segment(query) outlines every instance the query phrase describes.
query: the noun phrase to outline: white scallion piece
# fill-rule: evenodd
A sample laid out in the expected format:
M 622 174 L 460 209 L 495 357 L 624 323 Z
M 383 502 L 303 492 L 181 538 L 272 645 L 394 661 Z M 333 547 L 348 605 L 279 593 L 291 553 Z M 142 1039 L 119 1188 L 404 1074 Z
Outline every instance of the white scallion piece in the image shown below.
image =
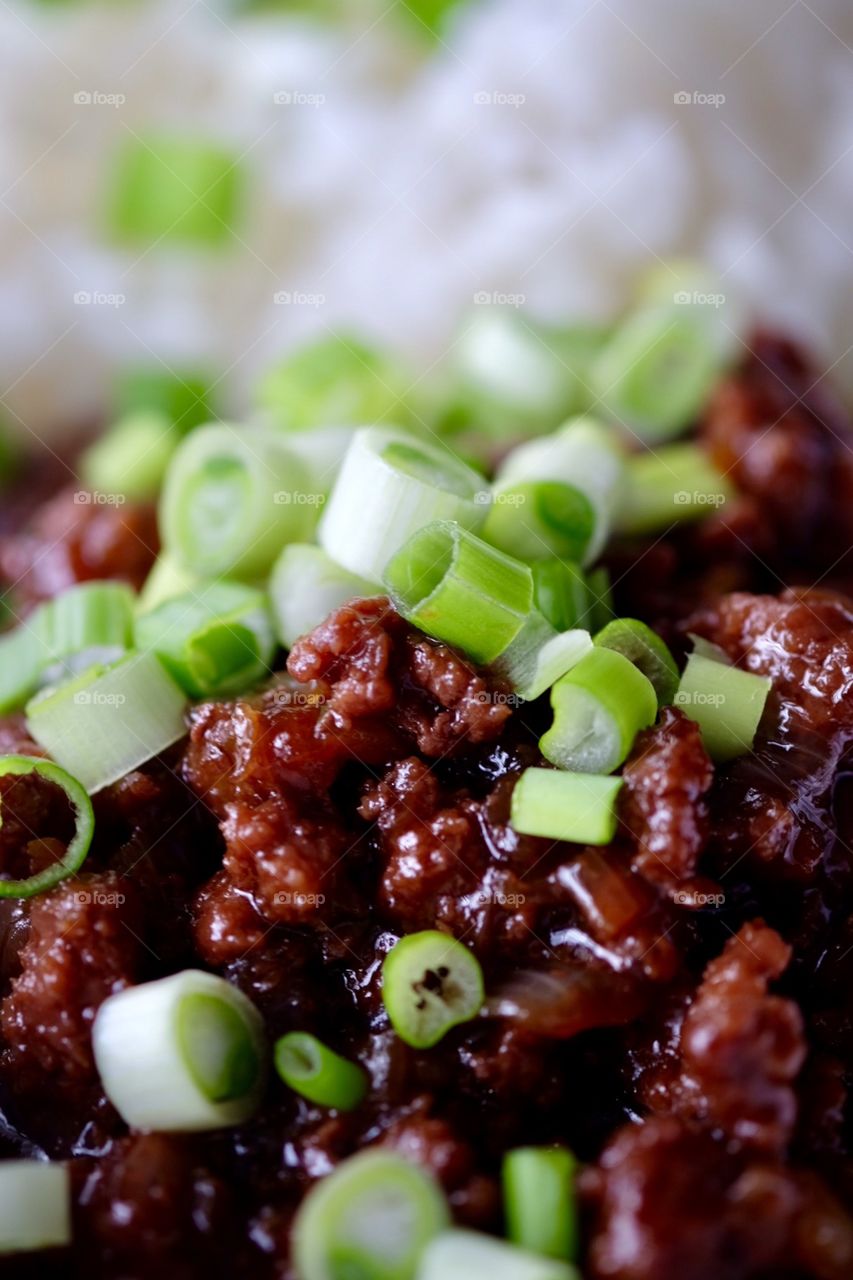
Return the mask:
M 126 989 L 108 998 L 98 1011 L 93 1028 L 93 1053 L 105 1092 L 126 1123 L 136 1129 L 159 1131 L 201 1131 L 233 1126 L 247 1119 L 257 1107 L 265 1076 L 266 1054 L 262 1017 L 244 994 L 220 977 L 197 970 L 187 970 L 160 980 Z
M 334 563 L 322 548 L 308 544 L 292 544 L 285 548 L 274 566 L 270 581 L 269 591 L 278 638 L 285 647 L 291 648 L 299 637 L 308 633 L 332 612 L 353 598 L 374 596 L 381 593 L 381 589 Z
M 65 1164 L 22 1159 L 0 1162 L 0 1255 L 64 1246 L 70 1244 L 72 1236 L 69 1170 Z
M 450 1230 L 437 1236 L 426 1248 L 417 1273 L 417 1280 L 579 1280 L 579 1272 L 568 1263 L 540 1256 L 493 1237 L 467 1230 Z

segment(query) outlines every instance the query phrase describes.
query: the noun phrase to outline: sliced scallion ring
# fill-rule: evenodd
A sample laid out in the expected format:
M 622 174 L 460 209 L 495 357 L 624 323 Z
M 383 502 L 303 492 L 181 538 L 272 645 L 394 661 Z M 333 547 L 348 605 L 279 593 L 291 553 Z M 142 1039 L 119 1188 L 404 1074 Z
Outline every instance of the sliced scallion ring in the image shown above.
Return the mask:
M 70 769 L 91 795 L 166 749 L 185 734 L 186 696 L 154 653 L 133 653 L 106 668 L 97 666 L 68 682 L 45 691 L 27 704 L 27 728 L 34 740 L 64 767 Z
M 259 1100 L 265 1073 L 264 1023 L 252 1002 L 240 991 L 220 977 L 197 970 L 187 970 L 153 982 L 128 988 L 108 998 L 100 1007 L 93 1026 L 93 1050 L 104 1091 L 126 1123 L 134 1128 L 165 1132 L 210 1130 L 240 1124 L 254 1112 Z
M 772 683 L 770 679 L 714 660 L 697 651 L 689 656 L 674 699 L 675 704 L 700 726 L 704 745 L 713 760 L 723 763 L 751 750 Z
M 671 704 L 679 684 L 679 672 L 671 653 L 662 639 L 646 624 L 636 619 L 618 618 L 607 624 L 594 638 L 595 644 L 615 650 L 633 662 L 650 681 L 655 689 L 660 707 Z
M 556 480 L 536 480 L 504 485 L 495 489 L 487 518 L 481 533 L 484 540 L 521 560 L 532 562 L 554 556 L 580 561 L 585 557 L 595 529 L 596 515 L 590 499 L 577 487 Z
M 364 1069 L 336 1053 L 310 1033 L 294 1031 L 281 1037 L 274 1046 L 274 1059 L 277 1072 L 285 1084 L 315 1104 L 348 1112 L 358 1106 L 366 1094 L 368 1082 Z
M 279 639 L 285 647 L 291 648 L 297 639 L 309 632 L 335 610 L 353 598 L 373 596 L 378 593 L 377 587 L 334 563 L 320 546 L 298 543 L 285 548 L 274 566 L 270 581 L 270 596 Z
M 578 1271 L 568 1263 L 543 1257 L 491 1236 L 461 1229 L 448 1231 L 436 1237 L 426 1249 L 418 1273 L 417 1280 L 581 1280 Z
M 511 803 L 511 824 L 518 833 L 581 844 L 598 846 L 609 844 L 614 838 L 618 824 L 617 801 L 623 783 L 620 777 L 532 767 L 524 770 L 514 788 Z
M 589 630 L 590 594 L 586 577 L 578 565 L 566 560 L 549 559 L 538 562 L 532 566 L 535 606 L 558 632 L 570 630 L 581 627 Z
M 164 414 L 144 409 L 121 419 L 85 451 L 80 460 L 80 477 L 90 490 L 123 495 L 133 500 L 147 500 L 157 494 L 169 463 L 181 438 L 181 433 Z
M 178 683 L 193 698 L 246 690 L 268 675 L 276 646 L 268 603 L 264 593 L 241 583 L 219 580 L 165 602 L 152 612 L 140 616 L 136 622 L 135 634 L 138 649 L 154 651 Z
M 310 535 L 319 515 L 323 494 L 314 492 L 304 464 L 288 449 L 285 435 L 256 425 L 238 429 L 223 423 L 198 428 L 181 443 L 168 468 L 160 506 L 160 526 L 165 548 L 185 568 L 204 577 L 231 576 L 250 580 L 266 573 L 285 543 L 304 540 Z
M 497 550 L 455 523 L 446 521 L 427 524 L 413 535 L 387 565 L 384 580 L 396 608 L 409 621 L 431 636 L 457 647 L 476 662 L 487 664 L 496 661 L 518 635 L 530 613 L 533 595 L 531 568 Z
M 639 731 L 654 722 L 657 714 L 657 696 L 649 680 L 623 655 L 607 648 L 594 647 L 587 655 L 552 687 L 550 696 L 555 718 L 552 726 L 540 740 L 540 749 L 547 760 L 563 769 L 594 774 L 609 774 L 625 760 Z
M 508 1152 L 503 1159 L 502 1176 L 508 1237 L 513 1243 L 534 1253 L 550 1258 L 573 1259 L 578 1247 L 578 1215 L 574 1186 L 577 1162 L 571 1152 L 563 1147 L 523 1147 Z
M 364 1151 L 346 1160 L 311 1189 L 301 1205 L 293 1227 L 294 1263 L 299 1280 L 341 1280 L 345 1277 L 362 1280 L 415 1280 L 423 1251 L 432 1239 L 449 1224 L 449 1213 L 443 1194 L 430 1174 L 393 1153 L 376 1149 Z
M 397 1035 L 410 1046 L 421 1049 L 433 1047 L 450 1029 L 475 1017 L 484 1003 L 484 987 L 482 970 L 474 954 L 460 942 L 438 930 L 428 930 L 403 937 L 385 957 L 382 972 L 382 990 L 385 1007 Z
M 0 777 L 36 774 L 62 790 L 72 808 L 75 824 L 75 832 L 62 858 L 54 864 L 23 880 L 0 879 L 0 898 L 26 899 L 49 889 L 79 869 L 87 855 L 94 831 L 94 815 L 90 799 L 80 782 L 52 761 L 18 755 L 0 756 Z M 2 823 L 2 806 L 0 806 L 0 823 Z
M 558 633 L 537 611 L 533 610 L 518 635 L 493 665 L 494 673 L 508 684 L 521 699 L 529 701 L 539 697 L 578 662 L 592 648 L 592 640 L 587 630 L 575 629 Z
M 61 1163 L 30 1159 L 0 1161 L 0 1256 L 65 1246 L 71 1243 L 72 1236 L 70 1176 L 68 1166 Z
M 639 453 L 629 458 L 624 499 L 618 512 L 617 523 L 619 532 L 630 535 L 641 535 L 655 532 L 680 522 L 705 518 L 721 510 L 734 493 L 733 485 L 714 465 L 703 449 L 694 443 L 680 443 L 657 448 L 654 452 Z
M 488 487 L 483 477 L 446 450 L 393 428 L 367 427 L 356 431 L 321 519 L 318 535 L 320 543 L 332 560 L 365 580 L 380 583 L 389 560 L 421 527 L 437 520 L 454 521 L 467 530 L 479 528 L 485 519 L 489 500 Z
M 51 684 L 99 663 L 110 663 L 120 658 L 131 647 L 133 635 L 134 594 L 126 584 L 110 581 L 95 581 L 81 583 L 66 590 L 40 607 L 36 623 L 42 635 L 46 653 L 46 665 L 41 677 L 42 683 Z
M 198 587 L 204 579 L 184 568 L 174 557 L 162 552 L 152 567 L 142 587 L 136 603 L 136 611 L 140 614 L 152 611 L 165 601 L 186 593 Z

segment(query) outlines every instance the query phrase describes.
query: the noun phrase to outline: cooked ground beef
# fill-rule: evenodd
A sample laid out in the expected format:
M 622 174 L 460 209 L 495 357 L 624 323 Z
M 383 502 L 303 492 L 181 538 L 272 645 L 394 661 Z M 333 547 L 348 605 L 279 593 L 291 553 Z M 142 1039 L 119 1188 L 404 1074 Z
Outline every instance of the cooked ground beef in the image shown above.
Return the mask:
M 363 1145 L 383 1143 L 434 1170 L 460 1223 L 501 1231 L 500 1157 L 515 1144 L 566 1142 L 583 1161 L 584 1274 L 596 1280 L 845 1280 L 853 1273 L 853 1143 L 848 1095 L 853 1067 L 853 769 L 853 604 L 835 590 L 802 588 L 827 574 L 846 585 L 835 557 L 853 541 L 849 423 L 791 344 L 763 335 L 745 364 L 718 392 L 698 435 L 735 480 L 740 498 L 696 527 L 614 550 L 619 610 L 657 623 L 677 646 L 697 631 L 774 685 L 752 754 L 714 769 L 694 723 L 670 707 L 639 737 L 625 766 L 617 838 L 599 850 L 515 834 L 509 822 L 509 799 L 519 771 L 537 760 L 542 707 L 517 706 L 459 655 L 413 631 L 382 598 L 350 603 L 295 646 L 280 677 L 257 695 L 196 706 L 185 742 L 97 797 L 97 837 L 82 877 L 0 913 L 2 1150 L 71 1158 L 75 1190 L 75 1246 L 55 1263 L 59 1275 L 130 1280 L 244 1275 L 290 1280 L 289 1228 L 306 1188 Z M 194 964 L 223 974 L 256 1001 L 271 1036 L 308 1029 L 365 1066 L 372 1087 L 355 1112 L 331 1115 L 271 1080 L 260 1112 L 239 1128 L 189 1137 L 129 1134 L 100 1091 L 89 1044 L 93 1014 L 109 992 Z M 85 576 L 118 574 L 138 583 L 156 545 L 144 511 L 73 508 L 66 495 L 0 547 L 0 568 L 33 601 Z M 410 1049 L 393 1034 L 380 996 L 381 961 L 401 934 L 438 925 L 471 945 L 485 970 L 487 1009 L 427 1052 Z M 3 869 L 48 856 L 69 817 L 50 787 L 30 778 L 1 784 Z M 0 726 L 4 750 L 32 750 L 19 719 Z

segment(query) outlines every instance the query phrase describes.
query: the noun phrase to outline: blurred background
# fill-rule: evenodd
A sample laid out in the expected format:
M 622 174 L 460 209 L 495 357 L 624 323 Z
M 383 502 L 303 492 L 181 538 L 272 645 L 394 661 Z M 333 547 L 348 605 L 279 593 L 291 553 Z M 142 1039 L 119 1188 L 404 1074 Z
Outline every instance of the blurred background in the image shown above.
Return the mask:
M 420 380 L 448 365 L 471 317 L 509 307 L 550 323 L 605 321 L 622 308 L 650 266 L 680 282 L 669 263 L 688 255 L 713 267 L 720 297 L 801 335 L 847 389 L 853 389 L 853 11 L 849 0 L 327 0 L 260 5 L 217 0 L 1 0 L 0 16 L 0 408 L 16 432 L 48 438 L 110 413 L 116 379 L 139 366 L 206 380 L 225 413 L 243 414 L 263 373 L 306 339 L 348 333 L 399 352 Z

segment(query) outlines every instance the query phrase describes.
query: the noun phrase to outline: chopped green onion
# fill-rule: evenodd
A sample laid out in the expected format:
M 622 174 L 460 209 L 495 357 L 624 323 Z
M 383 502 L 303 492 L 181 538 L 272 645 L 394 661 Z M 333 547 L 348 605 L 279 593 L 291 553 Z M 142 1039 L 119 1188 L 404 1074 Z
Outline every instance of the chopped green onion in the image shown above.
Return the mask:
M 118 377 L 115 392 L 118 420 L 144 411 L 163 415 L 181 436 L 199 425 L 217 417 L 215 398 L 207 377 L 194 371 L 173 371 L 158 367 L 135 366 L 122 370 Z
M 689 657 L 674 699 L 675 704 L 699 725 L 706 750 L 715 762 L 726 762 L 751 749 L 772 683 L 769 679 L 714 660 L 695 651 Z
M 85 486 L 94 491 L 123 495 L 132 500 L 146 500 L 157 494 L 180 438 L 179 434 L 165 416 L 155 411 L 144 410 L 121 419 L 83 453 L 80 464 L 80 474 Z
M 313 532 L 323 495 L 313 492 L 304 466 L 287 447 L 281 433 L 260 427 L 235 428 L 219 424 L 198 428 L 182 442 L 168 470 L 160 508 L 161 532 L 166 550 L 185 568 L 208 578 L 227 575 L 250 579 L 265 574 L 286 542 L 303 541 Z
M 319 546 L 298 543 L 285 548 L 274 566 L 270 581 L 270 594 L 279 641 L 289 649 L 299 637 L 308 633 L 332 612 L 353 598 L 377 595 L 377 587 L 336 565 Z
M 236 156 L 218 143 L 178 136 L 158 135 L 127 137 L 116 161 L 109 211 L 109 223 L 114 234 L 121 242 L 152 245 L 172 241 L 201 245 L 219 246 L 230 241 L 240 216 L 243 199 L 243 175 Z
M 618 530 L 624 534 L 641 535 L 667 528 L 677 522 L 704 518 L 721 509 L 734 492 L 731 484 L 712 463 L 702 448 L 692 442 L 665 447 L 632 456 L 628 464 L 628 480 L 624 502 L 619 515 Z
M 314 490 L 327 498 L 333 488 L 347 452 L 357 428 L 353 426 L 330 426 L 290 432 L 286 436 L 287 447 L 298 457 L 305 467 Z
M 585 555 L 595 528 L 595 512 L 588 497 L 574 486 L 557 481 L 539 480 L 502 486 L 493 491 L 492 503 L 481 533 L 486 541 L 523 561 L 532 562 L 555 556 L 579 560 Z
M 536 480 L 564 483 L 578 490 L 586 496 L 594 511 L 594 527 L 581 560 L 584 565 L 593 562 L 602 551 L 610 534 L 623 493 L 625 481 L 625 456 L 621 445 L 611 430 L 592 417 L 579 417 L 570 420 L 553 434 L 522 444 L 508 454 L 502 463 L 496 478 L 496 489 Z
M 549 328 L 512 309 L 487 305 L 467 321 L 453 348 L 454 371 L 459 382 L 469 424 L 495 438 L 510 438 L 550 430 L 584 403 L 587 397 L 585 386 L 589 362 L 602 337 L 594 331 L 578 327 L 562 330 Z
M 709 331 L 711 309 L 673 305 L 645 308 L 632 314 L 617 328 L 592 365 L 591 373 L 592 383 L 607 413 L 636 433 L 642 440 L 653 443 L 670 439 L 688 427 L 702 409 L 721 370 L 720 353 Z
M 344 425 L 358 425 L 382 422 L 406 423 L 411 415 L 408 403 L 411 379 L 393 358 L 347 335 L 331 335 L 303 346 L 266 374 L 259 386 L 259 404 L 272 412 L 278 425 L 293 431 Z
M 570 1151 L 561 1147 L 524 1147 L 507 1152 L 503 1161 L 502 1175 L 508 1238 L 515 1244 L 547 1258 L 573 1259 L 577 1253 L 579 1238 L 578 1212 L 574 1189 L 577 1162 Z
M 76 674 L 97 663 L 114 662 L 131 647 L 133 635 L 134 594 L 126 584 L 113 581 L 93 581 L 81 583 L 69 588 L 40 607 L 37 617 L 37 625 L 43 639 L 47 664 L 42 676 L 42 683 L 55 683 L 70 674 Z
M 639 731 L 654 722 L 657 714 L 657 697 L 649 680 L 622 654 L 608 648 L 594 647 L 587 655 L 552 687 L 551 696 L 554 718 L 552 726 L 540 740 L 540 749 L 547 760 L 563 769 L 596 774 L 609 774 L 625 760 Z
M 202 579 L 179 564 L 175 558 L 162 552 L 152 567 L 141 589 L 137 602 L 137 613 L 150 612 L 164 602 L 177 596 L 185 594 L 201 585 Z
M 587 618 L 590 606 L 590 595 L 587 579 L 580 567 L 570 562 L 552 559 L 537 562 L 532 567 L 534 586 L 534 602 L 536 607 L 557 631 L 570 630 L 582 625 L 588 628 Z
M 320 523 L 319 541 L 332 560 L 369 581 L 380 582 L 389 560 L 413 534 L 427 524 L 439 520 L 454 520 L 467 529 L 478 529 L 486 518 L 489 496 L 481 476 L 445 450 L 391 428 L 366 427 L 355 433 Z
M 450 521 L 429 524 L 416 532 L 387 565 L 384 582 L 398 611 L 411 623 L 432 636 L 460 649 L 476 662 L 486 664 L 496 661 L 518 635 L 531 611 L 533 590 L 530 568 L 509 557 Z
M 468 1230 L 456 1229 L 439 1234 L 426 1248 L 416 1280 L 580 1280 L 579 1274 L 573 1266 L 559 1260 L 545 1258 L 494 1237 Z
M 134 1128 L 165 1132 L 210 1130 L 240 1124 L 254 1112 L 259 1101 L 265 1074 L 265 1050 L 262 1018 L 249 998 L 221 977 L 197 970 L 186 970 L 159 980 L 124 989 L 108 998 L 100 1007 L 93 1026 L 92 1039 L 95 1060 L 106 1095 L 127 1124 Z
M 274 1050 L 275 1065 L 279 1075 L 285 1084 L 315 1104 L 343 1111 L 351 1110 L 358 1106 L 366 1094 L 368 1085 L 366 1074 L 361 1067 L 331 1050 L 312 1034 L 295 1031 L 282 1036 L 276 1043 Z
M 539 697 L 586 654 L 592 646 L 592 640 L 588 631 L 580 629 L 557 633 L 545 619 L 533 610 L 518 635 L 494 664 L 494 673 L 508 683 L 521 700 L 529 701 Z
M 372 1148 L 346 1159 L 327 1177 L 315 1184 L 303 1201 L 295 1219 L 292 1238 L 296 1275 L 302 1280 L 415 1280 L 423 1250 L 449 1223 L 449 1213 L 443 1194 L 431 1174 L 392 1152 Z
M 155 652 L 171 675 L 190 696 L 197 698 L 246 690 L 269 674 L 276 644 L 268 602 L 263 592 L 240 583 L 220 580 L 163 603 L 155 610 L 137 618 L 135 635 L 137 648 Z
M 0 1161 L 0 1256 L 70 1245 L 72 1238 L 71 1201 L 71 1186 L 68 1165 L 33 1159 L 15 1159 Z
M 589 572 L 586 579 L 590 601 L 588 612 L 581 621 L 581 625 L 588 627 L 591 631 L 596 632 L 609 622 L 614 616 L 612 591 L 610 574 L 606 567 L 601 566 Z
M 403 937 L 385 957 L 382 972 L 382 991 L 385 1007 L 397 1036 L 410 1046 L 421 1049 L 433 1047 L 450 1029 L 475 1017 L 480 1010 L 484 997 L 483 975 L 479 962 L 470 950 L 452 937 L 436 930 L 429 930 Z
M 38 689 L 47 660 L 43 637 L 38 625 L 38 610 L 14 630 L 0 636 L 0 714 L 6 714 L 23 706 L 31 695 Z
M 627 658 L 649 679 L 655 690 L 660 706 L 671 704 L 675 696 L 679 681 L 678 669 L 670 651 L 662 639 L 646 624 L 636 619 L 619 618 L 608 623 L 594 638 L 596 644 L 617 651 Z
M 133 653 L 106 668 L 96 666 L 72 680 L 45 691 L 27 704 L 27 728 L 34 740 L 64 767 L 69 769 L 91 795 L 160 753 L 185 734 L 184 713 L 187 698 L 153 653 Z
M 531 767 L 522 773 L 513 791 L 511 806 L 511 825 L 519 833 L 587 845 L 607 845 L 613 840 L 618 824 L 617 801 L 622 785 L 622 777 Z
M 85 859 L 91 844 L 94 828 L 94 815 L 90 799 L 80 782 L 55 763 L 46 760 L 18 755 L 0 756 L 0 777 L 36 774 L 63 791 L 72 809 L 75 823 L 74 834 L 62 858 L 46 868 L 23 880 L 0 879 L 0 898 L 26 899 L 51 888 L 63 879 L 77 871 Z M 2 807 L 0 807 L 0 824 L 2 824 Z

